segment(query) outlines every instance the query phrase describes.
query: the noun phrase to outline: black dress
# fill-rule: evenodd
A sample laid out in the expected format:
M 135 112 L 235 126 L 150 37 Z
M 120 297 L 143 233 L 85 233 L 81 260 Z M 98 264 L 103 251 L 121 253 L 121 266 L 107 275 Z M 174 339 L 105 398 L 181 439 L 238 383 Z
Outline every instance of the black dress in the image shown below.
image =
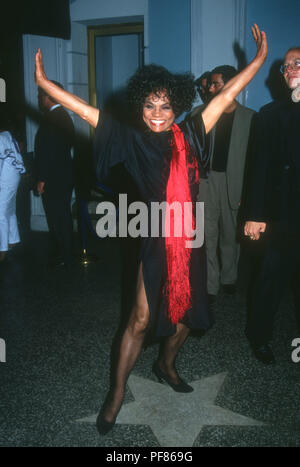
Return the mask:
M 172 155 L 171 140 L 172 131 L 155 133 L 147 129 L 140 131 L 114 120 L 109 116 L 101 113 L 95 134 L 94 145 L 94 151 L 96 174 L 99 181 L 104 182 L 108 179 L 111 169 L 118 164 L 122 163 L 136 183 L 139 189 L 142 201 L 150 205 L 152 201 L 159 202 L 166 201 L 166 190 L 169 174 Z M 142 266 L 145 287 L 150 313 L 150 333 L 156 337 L 173 335 L 176 329 L 167 316 L 165 298 L 163 291 L 166 277 L 166 262 L 164 237 L 153 238 L 149 237 L 141 239 L 140 259 Z M 213 319 L 209 311 L 206 287 L 206 260 L 204 244 L 201 248 L 192 248 L 190 262 L 190 281 L 192 293 L 192 306 L 186 313 L 183 321 L 190 329 L 205 330 L 213 325 Z M 201 131 L 195 135 L 187 123 L 180 125 L 182 130 L 196 153 L 198 160 L 205 158 L 210 146 L 210 139 L 205 133 L 203 122 L 200 123 Z M 190 171 L 188 175 L 192 201 L 196 201 L 198 186 L 194 179 L 194 174 Z

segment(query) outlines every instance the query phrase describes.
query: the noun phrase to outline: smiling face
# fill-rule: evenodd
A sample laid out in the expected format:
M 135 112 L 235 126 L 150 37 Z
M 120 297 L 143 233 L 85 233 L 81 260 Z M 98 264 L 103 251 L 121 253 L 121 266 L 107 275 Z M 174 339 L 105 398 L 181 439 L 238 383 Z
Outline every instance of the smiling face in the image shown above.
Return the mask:
M 143 119 L 146 124 L 150 130 L 157 133 L 170 130 L 173 123 L 175 119 L 175 115 L 170 103 L 168 96 L 164 92 L 158 95 L 150 94 L 146 99 L 143 108 Z
M 293 49 L 288 52 L 285 57 L 284 61 L 284 65 L 291 65 L 286 67 L 286 70 L 283 75 L 285 80 L 287 84 L 290 89 L 295 89 L 300 83 L 300 67 L 295 66 L 295 62 L 300 62 L 300 49 Z

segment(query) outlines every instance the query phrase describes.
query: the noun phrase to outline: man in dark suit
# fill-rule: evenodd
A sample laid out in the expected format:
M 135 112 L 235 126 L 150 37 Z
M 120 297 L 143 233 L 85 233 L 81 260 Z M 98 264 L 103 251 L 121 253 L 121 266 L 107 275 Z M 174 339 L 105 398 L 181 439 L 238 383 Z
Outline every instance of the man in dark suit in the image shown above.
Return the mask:
M 38 100 L 40 109 L 44 114 L 44 119 L 38 130 L 35 140 L 35 156 L 37 175 L 37 190 L 42 196 L 43 204 L 46 215 L 52 246 L 56 248 L 56 259 L 55 264 L 62 266 L 69 265 L 72 261 L 72 236 L 73 228 L 71 210 L 71 199 L 73 187 L 73 163 L 71 153 L 71 148 L 73 144 L 74 134 L 74 126 L 71 118 L 65 110 L 40 89 L 38 91 Z M 52 81 L 56 84 L 62 87 L 59 83 Z
M 209 162 L 206 161 L 206 176 L 201 177 L 199 189 L 198 201 L 204 202 L 204 219 L 207 262 L 207 288 L 211 305 L 215 302 L 221 284 L 224 292 L 231 295 L 235 293 L 238 269 L 239 247 L 237 240 L 237 218 L 242 192 L 249 134 L 252 118 L 255 112 L 234 100 L 223 113 L 218 122 L 211 132 L 211 154 Z M 228 81 L 238 73 L 236 69 L 228 64 L 214 68 L 210 74 L 209 88 L 210 99 L 214 98 L 222 89 Z M 196 126 L 198 117 L 204 109 L 204 105 L 195 108 L 188 117 Z
M 263 252 L 252 291 L 246 330 L 246 335 L 254 352 L 256 358 L 266 364 L 273 363 L 275 359 L 269 344 L 271 339 L 274 316 L 285 288 L 296 275 L 299 268 L 300 258 L 300 163 L 299 140 L 300 116 L 300 103 L 293 102 L 289 93 L 288 100 L 280 102 L 274 102 L 263 107 L 256 117 L 254 129 L 253 146 L 245 205 L 245 217 L 247 221 L 244 228 L 245 235 L 249 236 L 251 240 L 257 240 L 261 237 Z M 293 48 L 287 52 L 281 70 L 285 81 L 291 92 L 300 84 L 300 48 Z M 295 282 L 296 314 L 299 323 L 300 285 Z

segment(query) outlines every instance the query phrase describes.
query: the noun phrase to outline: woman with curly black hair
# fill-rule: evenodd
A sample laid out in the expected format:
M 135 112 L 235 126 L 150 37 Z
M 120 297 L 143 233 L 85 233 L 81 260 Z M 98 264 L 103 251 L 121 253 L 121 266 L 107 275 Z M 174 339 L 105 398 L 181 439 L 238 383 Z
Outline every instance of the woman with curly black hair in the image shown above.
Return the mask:
M 188 73 L 184 74 L 173 74 L 163 67 L 152 64 L 141 68 L 133 75 L 128 84 L 127 91 L 129 101 L 134 107 L 138 118 L 143 113 L 143 109 L 146 99 L 151 95 L 155 95 L 159 96 L 163 91 L 169 97 L 169 101 L 176 118 L 184 112 L 188 112 L 191 108 L 196 96 L 194 84 L 194 76 Z
M 94 144 L 97 177 L 104 181 L 113 166 L 122 163 L 136 182 L 143 200 L 149 206 L 154 202 L 178 203 L 181 209 L 187 204 L 195 205 L 199 181 L 199 173 L 205 166 L 209 149 L 209 132 L 228 105 L 251 80 L 263 64 L 267 54 L 266 36 L 255 24 L 251 31 L 258 47 L 256 56 L 246 68 L 226 84 L 221 92 L 207 106 L 199 119 L 196 131 L 187 124 L 178 126 L 173 122 L 181 113 L 190 109 L 195 96 L 192 75 L 176 75 L 159 66 L 149 65 L 136 72 L 129 82 L 128 95 L 137 112 L 143 128 L 135 129 L 115 121 L 109 116 L 90 106 L 79 98 L 55 86 L 45 75 L 40 49 L 36 55 L 36 83 L 58 102 L 77 114 L 96 128 Z M 124 397 L 126 382 L 140 352 L 146 335 L 150 332 L 157 337 L 165 337 L 158 359 L 153 366 L 153 371 L 161 383 L 165 381 L 176 392 L 190 392 L 194 389 L 181 379 L 175 368 L 175 359 L 188 334 L 190 329 L 207 329 L 213 324 L 208 307 L 206 289 L 205 253 L 204 248 L 193 248 L 191 239 L 195 233 L 195 210 L 181 210 L 170 217 L 174 223 L 167 235 L 167 221 L 159 236 L 142 238 L 135 298 L 127 326 L 121 340 L 117 364 L 112 387 L 97 419 L 97 429 L 102 434 L 106 434 L 114 425 Z M 178 236 L 176 226 L 178 221 L 184 224 L 184 233 Z

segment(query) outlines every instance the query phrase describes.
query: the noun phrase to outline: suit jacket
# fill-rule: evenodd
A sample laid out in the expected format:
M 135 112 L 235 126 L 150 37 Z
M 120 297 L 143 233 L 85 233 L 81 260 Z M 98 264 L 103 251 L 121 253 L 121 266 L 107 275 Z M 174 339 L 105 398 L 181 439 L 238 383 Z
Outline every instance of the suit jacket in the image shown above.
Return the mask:
M 62 107 L 58 107 L 47 113 L 37 132 L 35 140 L 35 158 L 37 178 L 40 181 L 44 181 L 46 187 L 62 188 L 65 186 L 71 187 L 73 183 L 73 163 L 71 155 L 71 148 L 73 144 L 74 136 L 74 126 L 71 118 L 67 112 Z
M 255 111 L 239 104 L 238 103 L 234 116 L 232 129 L 228 156 L 226 173 L 228 192 L 228 197 L 231 209 L 238 209 L 241 197 L 244 179 L 244 174 L 247 151 L 252 118 L 255 113 Z M 190 119 L 197 119 L 197 115 L 204 110 L 205 106 L 202 105 L 193 109 L 190 115 Z M 214 143 L 216 127 L 211 130 L 211 136 L 212 142 L 210 162 L 209 166 L 212 167 L 214 148 Z
M 250 159 L 249 176 L 246 192 L 244 212 L 245 219 L 260 222 L 275 223 L 289 229 L 299 228 L 300 208 L 300 163 L 299 140 L 300 116 L 300 103 L 287 102 L 274 102 L 263 107 L 256 116 L 254 122 Z

